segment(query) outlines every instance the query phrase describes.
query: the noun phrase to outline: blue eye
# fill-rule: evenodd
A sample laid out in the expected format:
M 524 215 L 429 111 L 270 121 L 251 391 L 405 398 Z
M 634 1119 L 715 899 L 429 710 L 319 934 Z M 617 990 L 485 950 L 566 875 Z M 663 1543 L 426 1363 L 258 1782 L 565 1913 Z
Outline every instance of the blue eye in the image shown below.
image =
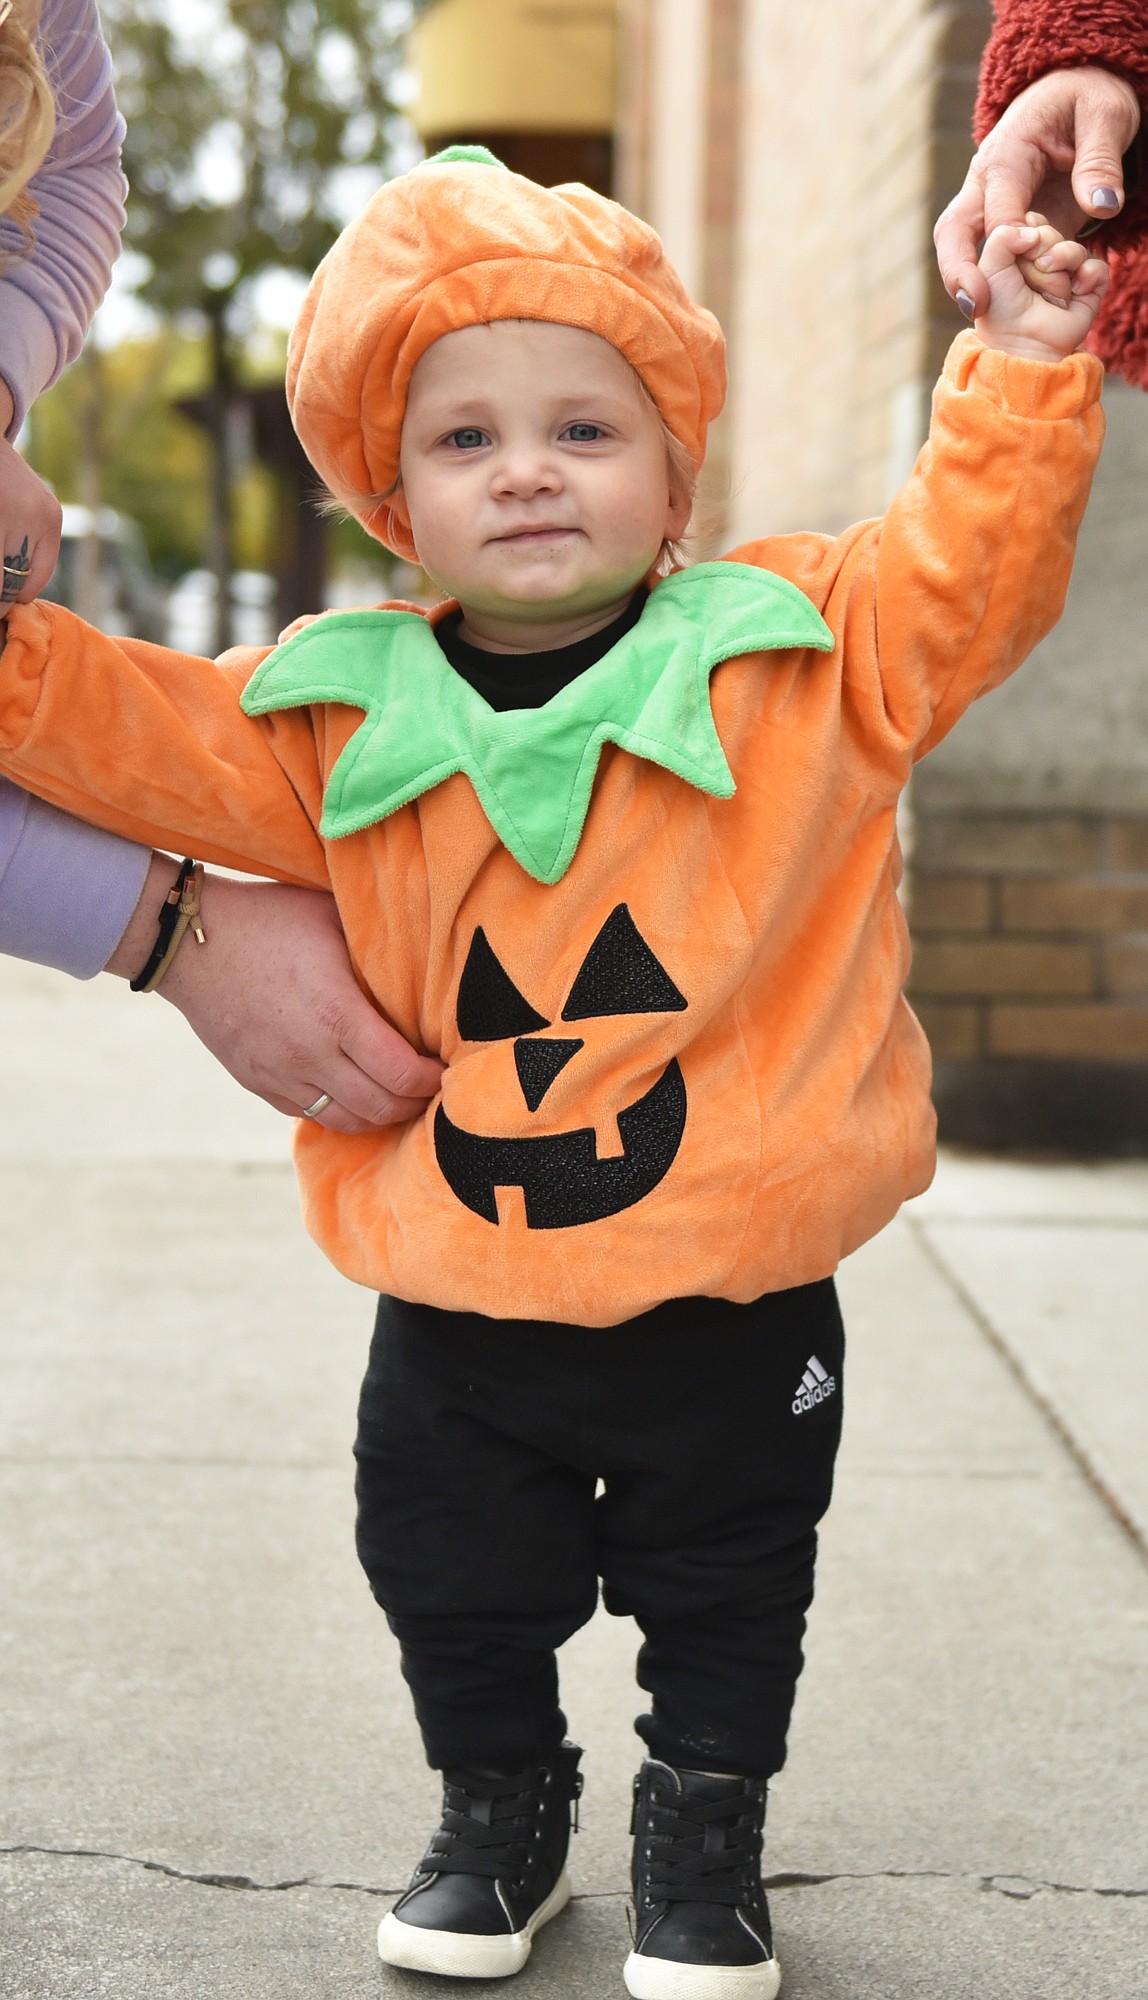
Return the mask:
M 467 451 L 477 449 L 487 442 L 486 435 L 480 429 L 473 427 L 465 427 L 450 434 L 449 442 L 461 450 Z
M 595 442 L 603 435 L 601 428 L 595 424 L 587 422 L 577 422 L 568 426 L 565 434 L 572 442 Z

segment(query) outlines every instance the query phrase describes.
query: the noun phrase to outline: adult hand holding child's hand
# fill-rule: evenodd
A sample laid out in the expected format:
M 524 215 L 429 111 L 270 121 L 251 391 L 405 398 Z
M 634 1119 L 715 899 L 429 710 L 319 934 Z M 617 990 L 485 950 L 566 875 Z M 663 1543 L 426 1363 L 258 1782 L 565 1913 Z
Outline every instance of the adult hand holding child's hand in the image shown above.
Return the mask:
M 1040 360 L 1058 361 L 1075 352 L 1086 339 L 1108 287 L 1109 275 L 1105 259 L 1089 256 L 1085 245 L 1062 237 L 1042 215 L 1030 211 L 1023 225 L 1000 225 L 986 239 L 978 267 L 988 287 L 988 306 L 975 320 L 976 331 L 985 344 L 998 350 Z M 1068 298 L 1062 301 L 1053 290 L 1036 289 L 1049 279 L 1070 287 Z
M 1098 66 L 1084 65 L 1045 73 L 1014 99 L 978 148 L 961 189 L 939 217 L 934 234 L 943 283 L 969 319 L 985 311 L 984 266 L 977 263 L 977 241 L 1003 223 L 1017 220 L 1037 203 L 1058 229 L 1073 235 L 1083 224 L 1110 221 L 1124 206 L 1122 155 L 1136 136 L 1141 112 L 1133 83 Z

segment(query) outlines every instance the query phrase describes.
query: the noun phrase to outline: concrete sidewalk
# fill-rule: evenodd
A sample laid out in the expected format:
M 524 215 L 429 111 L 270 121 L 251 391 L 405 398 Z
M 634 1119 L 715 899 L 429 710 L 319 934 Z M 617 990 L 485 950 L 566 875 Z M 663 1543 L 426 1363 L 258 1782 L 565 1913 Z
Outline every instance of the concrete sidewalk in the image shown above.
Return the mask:
M 5 1051 L 0 1157 L 0 1735 L 3 2000 L 364 2000 L 381 1992 L 373 1929 L 434 1824 L 436 1805 L 390 1642 L 352 1555 L 349 1440 L 372 1303 L 329 1271 L 298 1225 L 284 1121 L 234 1090 L 165 1005 L 0 962 L 0 1043 Z M 787 1769 L 773 1791 L 767 1864 L 789 2000 L 1138 2000 L 1148 1985 L 1148 1168 L 1025 1167 L 949 1158 L 931 1192 L 842 1272 L 850 1349 L 847 1435 Z M 567 1648 L 563 1685 L 588 1772 L 572 1909 L 545 1933 L 512 1991 L 522 1999 L 622 1995 L 629 1779 L 637 1761 L 632 1629 L 601 1616 Z M 384 1996 L 458 1995 L 458 1985 L 386 1973 Z

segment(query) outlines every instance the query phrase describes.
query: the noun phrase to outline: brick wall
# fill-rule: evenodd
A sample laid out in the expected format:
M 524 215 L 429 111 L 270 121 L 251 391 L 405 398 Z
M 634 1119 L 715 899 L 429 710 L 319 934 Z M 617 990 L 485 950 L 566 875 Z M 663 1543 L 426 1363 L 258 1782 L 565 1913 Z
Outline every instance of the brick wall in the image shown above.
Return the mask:
M 992 813 L 976 810 L 919 816 L 911 870 L 910 916 L 915 945 L 909 995 L 931 1041 L 937 1066 L 936 1094 L 944 1136 L 973 1144 L 1051 1147 L 1090 1151 L 1141 1151 L 1148 1143 L 1148 817 L 1060 812 Z

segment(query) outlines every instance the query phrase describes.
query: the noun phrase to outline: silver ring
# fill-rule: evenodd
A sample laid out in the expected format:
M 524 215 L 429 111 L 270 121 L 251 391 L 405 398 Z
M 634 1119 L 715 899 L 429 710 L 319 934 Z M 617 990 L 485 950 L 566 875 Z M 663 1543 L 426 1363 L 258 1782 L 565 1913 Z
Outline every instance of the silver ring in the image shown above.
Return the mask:
M 330 1094 L 324 1092 L 319 1095 L 310 1106 L 304 1108 L 301 1112 L 301 1116 L 308 1119 L 313 1119 L 319 1116 L 333 1101 Z
M 3 586 L 0 590 L 0 601 L 9 602 L 18 597 L 26 584 L 31 566 L 29 550 L 29 538 L 25 535 L 20 550 L 10 553 L 4 552 L 2 565 L 4 576 Z

